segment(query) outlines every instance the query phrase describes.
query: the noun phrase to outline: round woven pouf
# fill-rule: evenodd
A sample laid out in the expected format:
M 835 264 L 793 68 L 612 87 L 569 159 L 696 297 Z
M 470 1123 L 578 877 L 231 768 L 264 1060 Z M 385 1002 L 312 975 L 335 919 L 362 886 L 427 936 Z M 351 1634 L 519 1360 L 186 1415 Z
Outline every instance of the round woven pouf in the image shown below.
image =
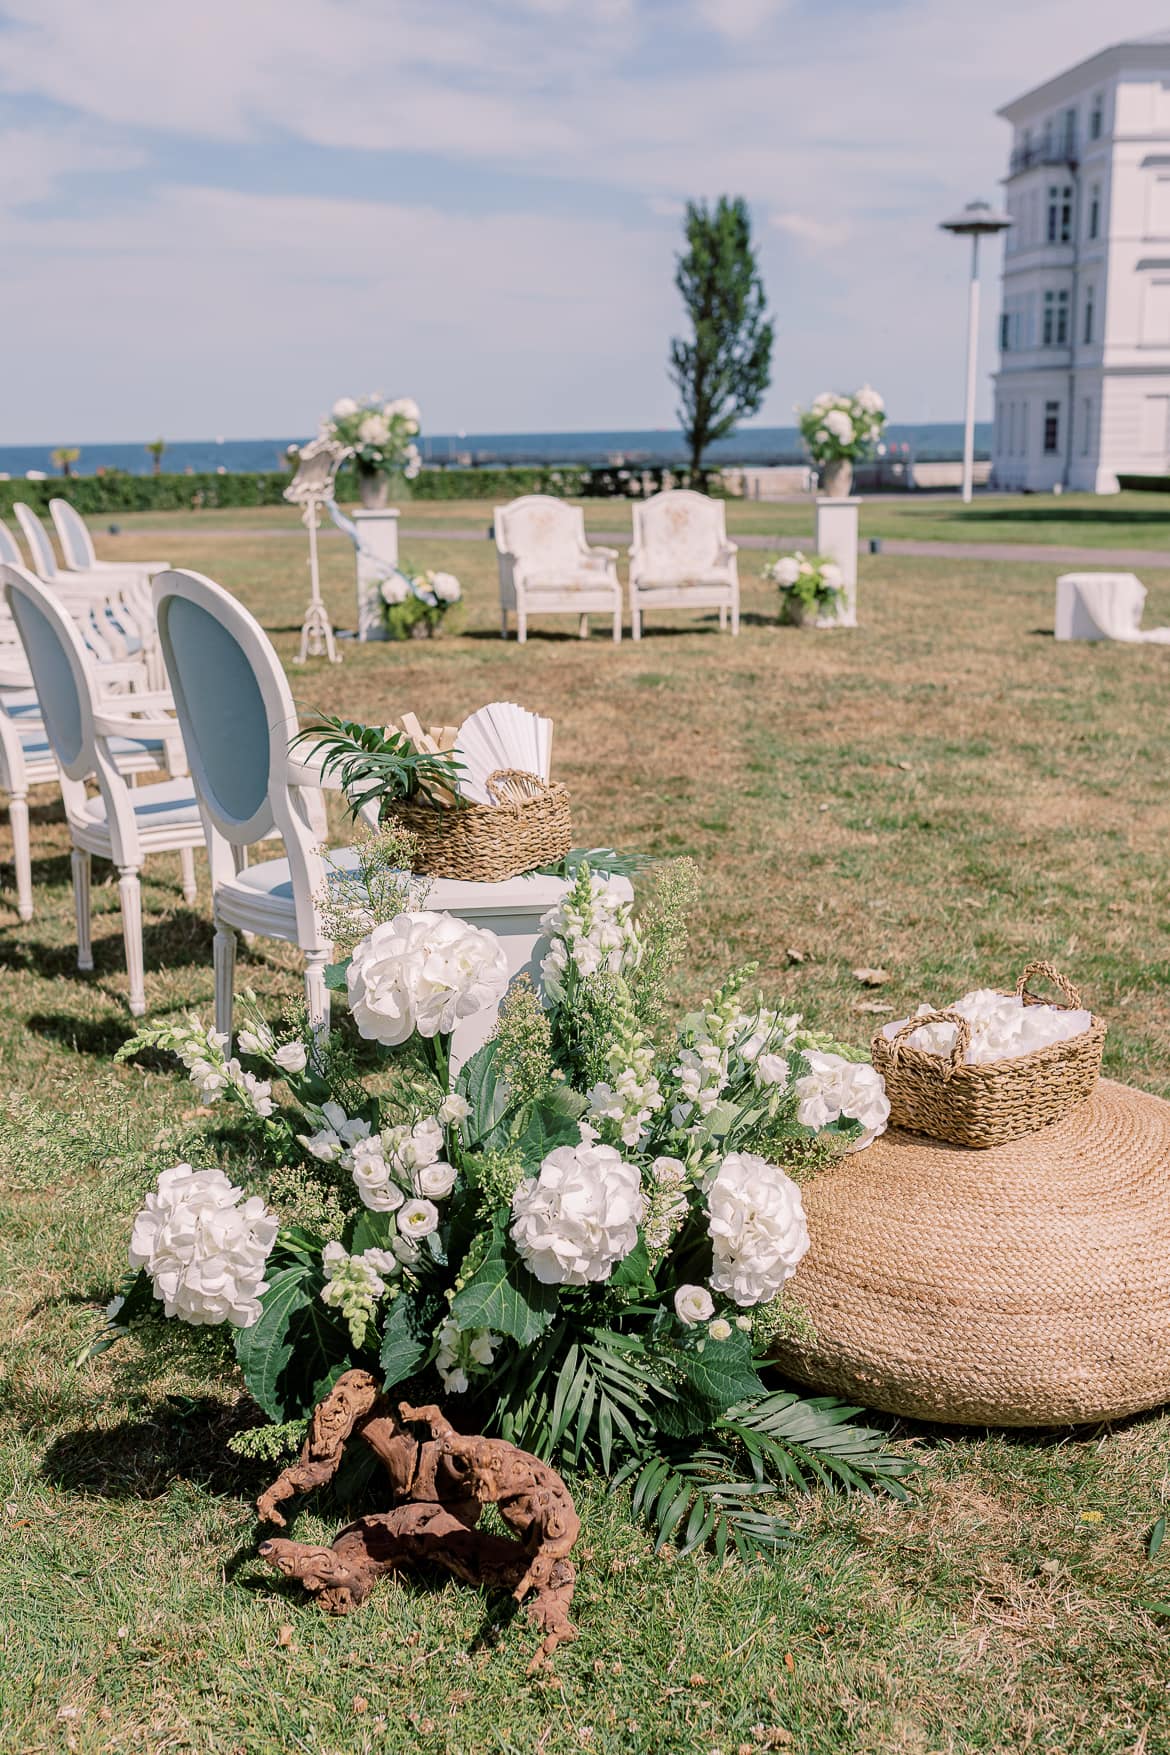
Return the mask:
M 1170 1401 L 1170 1102 L 1103 1080 L 1091 1096 L 1060 1121 L 1007 1144 L 975 1151 L 892 1129 L 865 1151 L 844 1158 L 803 1189 L 812 1243 L 792 1285 L 816 1336 L 776 1342 L 772 1356 L 786 1376 L 889 1412 L 948 1423 L 1051 1427 L 1117 1418 Z

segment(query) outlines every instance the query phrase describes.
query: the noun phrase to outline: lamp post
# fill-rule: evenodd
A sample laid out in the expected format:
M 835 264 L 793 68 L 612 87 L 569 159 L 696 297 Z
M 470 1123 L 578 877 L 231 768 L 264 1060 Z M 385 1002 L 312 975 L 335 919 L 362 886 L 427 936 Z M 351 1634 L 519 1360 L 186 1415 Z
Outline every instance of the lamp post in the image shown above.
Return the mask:
M 970 202 L 958 215 L 940 223 L 940 228 L 956 235 L 969 235 L 972 240 L 971 274 L 969 292 L 965 414 L 961 498 L 965 504 L 972 500 L 976 377 L 980 291 L 979 280 L 979 244 L 981 236 L 998 234 L 1014 223 L 1009 216 L 994 211 L 986 201 Z

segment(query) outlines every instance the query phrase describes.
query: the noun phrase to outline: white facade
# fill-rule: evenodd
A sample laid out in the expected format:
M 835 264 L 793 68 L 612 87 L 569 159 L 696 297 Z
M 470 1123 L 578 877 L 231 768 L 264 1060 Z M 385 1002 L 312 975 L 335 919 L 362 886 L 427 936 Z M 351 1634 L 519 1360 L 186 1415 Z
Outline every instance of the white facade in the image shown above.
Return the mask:
M 1170 474 L 1170 37 L 1169 31 L 1113 46 L 1001 109 L 1014 131 L 1005 207 L 1015 223 L 1005 236 L 993 450 L 993 483 L 1007 489 L 1117 491 L 1119 474 Z

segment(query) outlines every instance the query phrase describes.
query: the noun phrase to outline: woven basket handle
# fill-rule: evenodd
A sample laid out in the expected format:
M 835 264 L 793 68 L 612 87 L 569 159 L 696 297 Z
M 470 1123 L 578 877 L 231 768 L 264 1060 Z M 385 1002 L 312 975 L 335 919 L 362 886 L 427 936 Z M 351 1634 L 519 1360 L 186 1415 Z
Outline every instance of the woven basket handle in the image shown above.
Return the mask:
M 1028 964 L 1019 977 L 1016 988 L 1016 995 L 1026 1004 L 1046 1003 L 1027 991 L 1029 980 L 1035 976 L 1040 976 L 1047 980 L 1060 991 L 1068 1008 L 1075 1010 L 1081 1009 L 1082 1003 L 1078 989 L 1048 961 L 1038 960 Z
M 944 1022 L 956 1025 L 956 1035 L 949 1059 L 944 1068 L 944 1079 L 949 1080 L 963 1065 L 970 1042 L 970 1023 L 962 1014 L 952 1010 L 941 1010 L 926 1013 L 906 1020 L 889 1039 L 891 1061 L 896 1065 L 907 1038 L 922 1026 Z
M 485 789 L 496 806 L 524 803 L 540 797 L 548 790 L 541 778 L 531 772 L 509 768 L 496 770 L 485 780 Z

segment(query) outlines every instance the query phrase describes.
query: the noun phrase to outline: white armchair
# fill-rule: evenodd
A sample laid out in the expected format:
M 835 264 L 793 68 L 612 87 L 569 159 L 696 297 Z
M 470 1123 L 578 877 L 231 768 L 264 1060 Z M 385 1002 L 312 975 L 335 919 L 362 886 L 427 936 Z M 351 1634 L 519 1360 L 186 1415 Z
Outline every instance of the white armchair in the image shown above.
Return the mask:
M 633 506 L 634 540 L 629 559 L 632 638 L 641 639 L 643 608 L 654 606 L 677 608 L 718 608 L 720 629 L 726 629 L 729 613 L 733 636 L 739 633 L 739 587 L 735 545 L 727 540 L 724 503 L 691 490 L 668 490 Z
M 579 636 L 587 637 L 590 612 L 612 616 L 614 643 L 621 642 L 622 595 L 616 567 L 617 551 L 587 543 L 583 511 L 549 495 L 526 495 L 494 510 L 494 531 L 498 557 L 502 637 L 507 637 L 509 611 L 516 610 L 518 641 L 526 641 L 528 616 L 537 613 L 571 613 L 580 616 Z

